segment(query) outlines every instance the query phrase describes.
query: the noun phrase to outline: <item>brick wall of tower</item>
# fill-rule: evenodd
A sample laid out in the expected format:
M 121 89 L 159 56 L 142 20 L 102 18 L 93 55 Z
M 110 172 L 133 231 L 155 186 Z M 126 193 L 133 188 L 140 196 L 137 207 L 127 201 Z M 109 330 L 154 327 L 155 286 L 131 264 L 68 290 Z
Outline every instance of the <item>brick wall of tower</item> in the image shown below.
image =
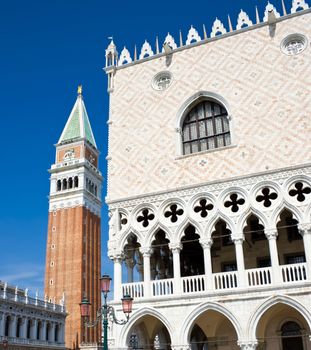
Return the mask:
M 84 328 L 81 321 L 79 305 L 85 292 L 92 305 L 92 317 L 96 315 L 96 310 L 100 305 L 100 288 L 99 284 L 100 270 L 100 218 L 92 213 L 87 209 L 83 207 L 78 207 L 74 208 L 62 209 L 49 213 L 48 234 L 46 260 L 45 289 L 45 294 L 48 298 L 59 302 L 65 291 L 66 307 L 68 315 L 66 322 L 66 347 L 71 349 L 78 348 L 81 341 L 84 341 Z M 96 329 L 88 330 L 86 342 L 96 342 L 100 336 L 100 326 Z

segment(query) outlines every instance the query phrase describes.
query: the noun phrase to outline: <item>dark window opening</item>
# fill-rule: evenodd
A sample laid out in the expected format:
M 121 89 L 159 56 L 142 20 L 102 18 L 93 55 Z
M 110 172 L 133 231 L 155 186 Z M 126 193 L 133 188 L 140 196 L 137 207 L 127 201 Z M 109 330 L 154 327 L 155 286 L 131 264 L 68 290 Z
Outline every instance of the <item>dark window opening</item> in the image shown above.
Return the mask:
M 185 155 L 222 147 L 230 145 L 231 141 L 229 123 L 228 114 L 225 108 L 219 104 L 213 101 L 208 101 L 206 100 L 199 103 L 193 107 L 184 120 L 182 128 L 182 132 L 183 152 Z

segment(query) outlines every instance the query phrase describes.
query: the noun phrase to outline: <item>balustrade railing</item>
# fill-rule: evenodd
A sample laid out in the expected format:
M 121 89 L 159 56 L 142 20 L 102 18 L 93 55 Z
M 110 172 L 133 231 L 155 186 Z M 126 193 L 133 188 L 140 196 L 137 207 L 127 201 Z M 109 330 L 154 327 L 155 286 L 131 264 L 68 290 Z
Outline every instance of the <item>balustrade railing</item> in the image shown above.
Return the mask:
M 285 283 L 303 281 L 307 280 L 307 267 L 306 263 L 298 263 L 300 264 L 280 265 L 282 280 Z
M 130 283 L 124 284 L 122 286 L 122 290 L 123 294 L 121 295 L 127 295 L 127 294 L 136 299 L 144 297 L 144 282 L 138 282 L 134 283 Z
M 210 279 L 203 275 L 181 277 L 181 294 L 195 294 L 215 290 L 229 290 L 244 286 L 240 284 L 238 271 L 231 271 L 229 272 L 213 273 Z M 245 287 L 249 288 L 273 285 L 273 272 L 272 267 L 249 269 L 245 270 Z M 298 263 L 300 264 L 281 265 L 279 268 L 282 283 L 293 283 L 307 281 L 308 279 L 306 263 Z M 151 292 L 151 297 L 159 297 L 172 295 L 177 292 L 174 287 L 174 279 L 164 279 L 160 280 L 154 280 L 150 282 Z M 128 294 L 135 298 L 141 298 L 145 297 L 144 282 L 122 284 L 123 295 Z M 212 281 L 212 285 L 209 285 L 210 281 Z
M 227 272 L 217 273 L 213 274 L 214 289 L 216 290 L 227 289 L 237 288 L 238 286 L 238 272 L 236 271 L 230 271 L 232 272 Z
M 174 280 L 172 279 L 164 279 L 162 280 L 155 280 L 151 282 L 152 287 L 152 295 L 155 296 L 161 296 L 172 295 L 174 291 Z
M 262 268 L 250 269 L 246 270 L 246 277 L 247 285 L 250 287 L 260 286 L 269 285 L 272 283 L 272 268 L 270 267 L 265 267 L 267 268 Z
M 194 276 L 184 277 L 180 280 L 182 280 L 182 292 L 185 293 L 197 293 L 202 292 L 206 290 L 206 288 L 205 283 L 206 285 L 205 279 L 206 279 L 205 275 L 197 275 L 199 276 Z

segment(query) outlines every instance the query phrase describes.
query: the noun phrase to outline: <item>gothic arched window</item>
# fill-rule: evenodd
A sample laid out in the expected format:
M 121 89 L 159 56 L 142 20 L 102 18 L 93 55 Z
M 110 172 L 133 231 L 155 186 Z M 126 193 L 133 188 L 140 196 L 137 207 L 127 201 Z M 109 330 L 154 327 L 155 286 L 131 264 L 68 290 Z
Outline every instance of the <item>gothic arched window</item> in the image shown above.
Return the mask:
M 231 144 L 230 132 L 228 114 L 227 110 L 220 104 L 211 100 L 203 100 L 197 104 L 189 111 L 184 120 L 182 127 L 182 133 L 183 153 L 185 155 L 199 152 L 213 149 L 226 146 Z

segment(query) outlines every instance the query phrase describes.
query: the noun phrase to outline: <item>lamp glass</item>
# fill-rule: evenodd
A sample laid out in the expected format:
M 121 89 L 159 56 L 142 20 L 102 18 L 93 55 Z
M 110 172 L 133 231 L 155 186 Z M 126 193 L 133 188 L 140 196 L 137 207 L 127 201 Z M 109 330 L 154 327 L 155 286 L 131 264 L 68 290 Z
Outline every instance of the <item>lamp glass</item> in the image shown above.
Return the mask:
M 80 312 L 82 317 L 89 317 L 90 315 L 90 311 L 91 307 L 90 309 L 91 304 L 88 300 L 87 298 L 83 298 L 82 302 L 80 304 Z
M 110 285 L 111 279 L 109 275 L 103 275 L 100 279 L 101 287 L 101 291 L 104 293 L 108 293 L 110 290 Z
M 132 312 L 132 308 L 133 298 L 129 295 L 124 295 L 124 297 L 120 300 L 122 300 L 122 304 L 123 312 L 126 314 L 128 314 Z

